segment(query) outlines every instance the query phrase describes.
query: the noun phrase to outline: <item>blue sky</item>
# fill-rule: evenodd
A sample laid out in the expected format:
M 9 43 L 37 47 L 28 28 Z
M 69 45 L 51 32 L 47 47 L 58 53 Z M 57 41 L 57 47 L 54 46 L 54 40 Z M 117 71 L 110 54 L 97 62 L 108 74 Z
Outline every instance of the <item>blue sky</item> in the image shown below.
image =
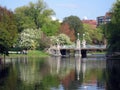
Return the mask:
M 112 7 L 113 3 L 117 0 L 44 0 L 44 2 L 46 2 L 49 8 L 53 9 L 56 14 L 54 17 L 58 18 L 56 19 L 64 20 L 62 19 L 71 15 L 73 15 L 77 16 L 81 19 L 85 18 L 83 17 L 90 19 L 94 19 L 95 21 L 96 17 L 105 15 L 105 13 L 109 11 Z M 0 0 L 0 5 L 7 7 L 9 9 L 13 10 L 17 7 L 23 6 L 24 5 L 28 5 L 28 4 L 30 1 L 35 2 L 38 0 Z

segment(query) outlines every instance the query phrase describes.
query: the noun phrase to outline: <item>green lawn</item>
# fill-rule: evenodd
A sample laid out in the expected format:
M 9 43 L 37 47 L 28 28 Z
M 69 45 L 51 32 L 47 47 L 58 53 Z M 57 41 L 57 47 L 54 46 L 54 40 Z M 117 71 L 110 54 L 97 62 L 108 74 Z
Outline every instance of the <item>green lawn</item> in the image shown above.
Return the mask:
M 10 58 L 8 57 L 12 58 L 15 57 L 13 58 L 18 57 L 26 56 L 31 57 L 46 57 L 50 55 L 44 52 L 45 51 L 33 50 L 29 50 L 27 54 L 8 54 L 10 55 L 6 57 Z
M 46 53 L 42 51 L 34 50 L 30 50 L 32 51 L 28 51 L 28 56 L 33 56 L 38 57 L 36 56 L 40 57 L 44 57 L 48 56 L 48 53 Z

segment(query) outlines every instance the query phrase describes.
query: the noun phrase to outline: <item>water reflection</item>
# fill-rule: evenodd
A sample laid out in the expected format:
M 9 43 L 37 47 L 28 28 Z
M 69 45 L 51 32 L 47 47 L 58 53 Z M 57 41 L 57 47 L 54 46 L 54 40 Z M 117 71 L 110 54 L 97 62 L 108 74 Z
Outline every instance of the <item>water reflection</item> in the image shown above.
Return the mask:
M 106 85 L 106 89 L 109 90 L 120 90 L 120 57 L 115 58 L 107 59 L 107 65 L 106 63 L 107 69 L 106 67 L 107 73 L 106 77 L 107 75 Z
M 120 83 L 119 84 L 120 77 L 119 79 L 120 74 L 119 69 L 120 67 L 119 62 L 117 59 L 116 61 L 112 60 L 107 60 L 107 63 L 104 57 L 89 58 L 82 58 L 78 56 L 78 57 L 65 58 L 57 57 L 37 58 L 32 58 L 24 57 L 13 59 L 6 60 L 6 64 L 0 64 L 0 90 L 118 90 Z
M 75 71 L 77 80 L 78 80 L 82 79 L 80 78 L 81 72 L 81 57 L 80 56 L 76 56 L 75 59 Z
M 50 56 L 49 61 L 51 63 L 49 63 L 51 67 L 52 74 L 58 74 L 58 75 L 61 79 L 60 78 L 61 82 L 61 85 L 64 89 L 63 90 L 80 90 L 78 89 L 82 90 L 86 88 L 87 89 L 93 90 L 89 88 L 94 87 L 96 87 L 96 90 L 99 88 L 100 89 L 104 89 L 105 83 L 105 81 L 103 77 L 105 77 L 105 69 L 106 67 L 105 60 L 97 60 L 99 61 L 94 60 L 86 59 L 87 58 L 81 59 L 81 57 L 69 58 L 65 58 L 57 57 L 51 58 Z M 60 88 L 57 88 L 57 90 L 61 90 Z

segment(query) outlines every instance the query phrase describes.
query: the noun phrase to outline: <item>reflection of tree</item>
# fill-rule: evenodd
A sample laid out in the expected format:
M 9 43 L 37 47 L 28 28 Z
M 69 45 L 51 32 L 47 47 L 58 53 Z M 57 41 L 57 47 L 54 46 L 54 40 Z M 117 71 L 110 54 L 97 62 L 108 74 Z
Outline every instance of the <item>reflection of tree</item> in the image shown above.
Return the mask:
M 25 62 L 19 62 L 20 64 L 19 63 L 20 77 L 20 82 L 21 86 L 24 86 L 19 88 L 22 88 L 17 90 L 23 90 L 23 88 L 26 90 L 49 90 L 50 88 L 50 87 L 54 86 L 52 87 L 57 87 L 59 84 L 59 78 L 55 75 L 50 74 L 50 71 L 49 66 L 44 58 L 25 58 L 27 59 L 23 61 Z M 28 59 L 30 60 L 27 60 Z
M 105 61 L 87 61 L 82 63 L 82 68 L 85 66 L 83 65 L 86 64 L 85 67 L 86 65 L 86 69 L 84 72 L 84 69 L 82 69 L 82 70 L 84 78 L 83 79 L 83 85 L 86 85 L 91 84 L 96 85 L 97 83 L 97 87 L 102 88 L 104 88 L 105 84 L 105 65 L 104 67 L 105 63 L 104 65 Z
M 61 64 L 60 60 L 61 62 L 61 57 L 53 57 L 51 58 L 50 56 L 48 61 L 50 66 L 50 73 L 54 75 L 55 74 L 59 74 L 60 72 L 60 62 Z
M 17 74 L 18 76 L 17 71 L 16 69 L 12 67 L 12 64 L 8 63 L 6 64 L 5 65 L 1 71 L 0 69 L 0 90 L 16 90 L 17 80 Z
M 105 82 L 103 79 L 105 79 L 105 75 L 103 63 L 100 63 L 98 60 L 98 63 L 94 61 L 84 61 L 86 62 L 81 61 L 81 57 L 69 58 L 67 58 L 53 57 L 46 60 L 46 58 L 29 58 L 25 57 L 17 59 L 16 63 L 13 61 L 14 62 L 8 70 L 7 76 L 4 79 L 4 84 L 0 82 L 1 85 L 3 85 L 3 87 L 0 86 L 0 90 L 10 90 L 6 88 L 10 87 L 11 89 L 12 90 L 51 90 L 49 89 L 57 90 L 61 88 L 61 87 L 65 89 L 66 90 L 76 90 L 83 85 L 83 86 L 89 84 L 96 84 L 97 82 L 98 87 L 104 86 Z M 109 74 L 108 76 L 110 77 Z
M 106 71 L 107 69 L 107 74 L 106 77 L 107 75 L 107 80 L 105 81 L 107 81 L 106 85 L 106 89 L 109 90 L 120 90 L 120 63 L 119 56 L 117 60 L 117 57 L 115 61 L 115 59 L 110 59 L 112 60 L 108 59 L 107 62 L 106 66 L 107 64 Z
M 59 75 L 60 77 L 64 77 L 65 76 L 71 72 L 71 68 L 72 70 L 74 66 L 73 67 L 74 60 L 70 60 L 70 58 L 66 58 L 56 57 L 49 57 L 49 60 L 48 60 L 50 67 L 50 71 L 52 75 Z
M 42 77 L 40 73 L 40 69 L 43 68 L 41 66 L 45 63 L 44 60 L 40 60 L 39 59 L 40 58 L 32 58 L 30 59 L 29 57 L 29 61 L 28 63 L 28 58 L 27 57 L 25 58 L 23 60 L 23 57 L 20 63 L 19 61 L 20 65 L 19 63 L 20 76 L 21 80 L 25 82 L 26 83 L 31 84 L 35 83 L 40 82 L 40 81 Z M 35 59 L 37 59 L 39 60 L 37 60 Z
M 59 86 L 60 82 L 59 81 L 59 77 L 56 75 L 45 75 L 42 80 L 40 84 L 42 89 L 40 90 L 48 90 L 52 87 L 56 87 L 57 88 Z

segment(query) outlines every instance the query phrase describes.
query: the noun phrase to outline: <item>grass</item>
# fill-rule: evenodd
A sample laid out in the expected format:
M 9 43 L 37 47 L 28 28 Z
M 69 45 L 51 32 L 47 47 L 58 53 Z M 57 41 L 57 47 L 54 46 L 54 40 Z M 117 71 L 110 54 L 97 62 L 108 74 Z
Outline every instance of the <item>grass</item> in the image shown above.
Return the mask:
M 48 53 L 41 51 L 36 50 L 32 50 L 28 52 L 28 56 L 33 57 L 31 56 L 38 57 L 44 57 L 48 56 Z
M 29 50 L 27 54 L 8 54 L 10 55 L 5 57 L 12 58 L 21 57 L 25 56 L 32 57 L 46 57 L 50 55 L 46 53 L 47 52 L 36 50 Z
M 106 52 L 105 51 L 101 52 L 97 51 L 95 52 L 88 52 L 91 54 L 106 54 Z

